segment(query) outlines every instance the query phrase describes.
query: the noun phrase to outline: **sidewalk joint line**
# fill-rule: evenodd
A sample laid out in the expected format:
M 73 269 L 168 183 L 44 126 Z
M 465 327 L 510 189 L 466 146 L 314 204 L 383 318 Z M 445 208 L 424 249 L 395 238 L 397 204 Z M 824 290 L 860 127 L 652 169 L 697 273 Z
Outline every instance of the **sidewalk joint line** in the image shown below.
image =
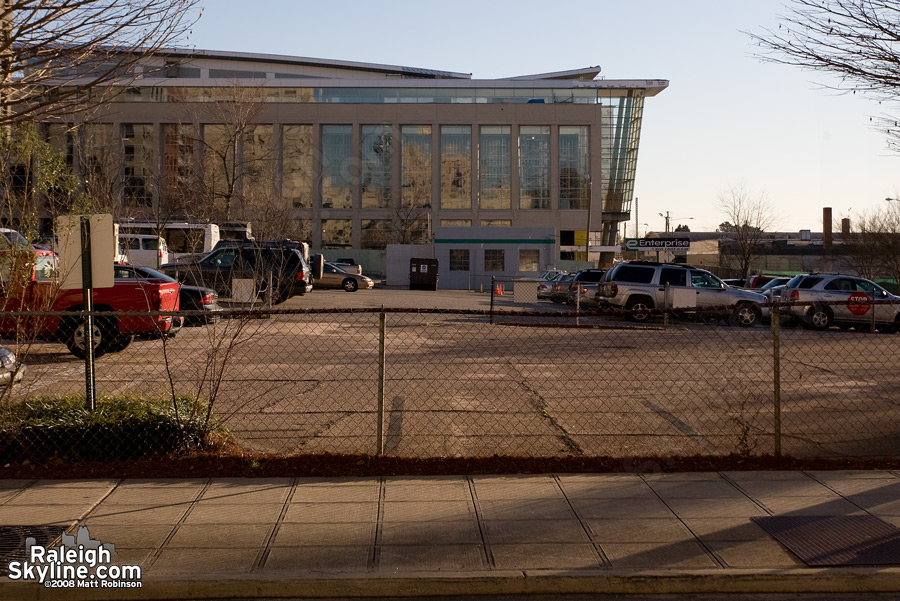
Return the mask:
M 485 528 L 482 518 L 480 506 L 476 492 L 474 482 L 471 476 L 467 474 L 466 481 L 469 491 L 470 497 L 473 507 L 476 524 L 482 543 L 482 556 L 488 569 L 492 570 L 496 569 L 495 562 L 490 544 L 486 535 Z
M 553 473 L 552 477 L 554 481 L 577 520 L 580 526 L 588 538 L 599 560 L 600 567 L 612 567 L 611 561 L 603 550 L 599 542 L 595 540 L 589 527 L 571 501 L 563 488 L 558 474 Z

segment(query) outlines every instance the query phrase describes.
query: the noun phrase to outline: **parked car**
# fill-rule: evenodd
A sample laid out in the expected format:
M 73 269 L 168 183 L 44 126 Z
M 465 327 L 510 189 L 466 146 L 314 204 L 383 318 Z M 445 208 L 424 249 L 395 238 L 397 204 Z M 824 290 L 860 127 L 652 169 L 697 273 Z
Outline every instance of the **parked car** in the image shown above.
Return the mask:
M 790 279 L 786 277 L 777 277 L 779 278 L 774 278 L 755 291 L 765 296 L 768 304 L 772 304 L 773 300 L 778 300 L 780 297 L 780 291 Z
M 549 298 L 553 303 L 560 304 L 566 302 L 569 290 L 569 285 L 574 278 L 576 274 L 568 273 L 562 275 L 556 280 L 553 283 L 551 292 Z
M 790 304 L 783 307 L 782 312 L 788 319 L 795 318 L 803 325 L 813 329 L 824 330 L 834 325 L 844 328 L 855 327 L 868 328 L 873 325 L 881 331 L 900 331 L 900 298 L 869 280 L 855 276 L 836 274 L 800 274 L 791 279 L 781 291 L 780 301 Z
M 550 277 L 550 278 L 542 280 L 538 283 L 537 299 L 549 299 L 551 296 L 554 284 L 563 276 L 565 275 L 565 272 L 557 272 Z
M 576 297 L 578 298 L 577 305 L 584 308 L 597 308 L 598 304 L 596 296 L 598 288 L 598 284 L 594 283 L 582 283 L 570 288 L 565 301 L 567 305 L 576 306 Z
M 184 317 L 184 325 L 200 325 L 213 323 L 218 320 L 221 308 L 218 302 L 218 295 L 214 289 L 180 284 L 179 291 L 180 311 L 203 311 L 203 315 L 189 315 Z M 116 278 L 158 279 L 169 282 L 176 282 L 174 278 L 151 268 L 125 265 L 115 265 L 114 272 Z
M 592 283 L 596 284 L 601 280 L 606 272 L 606 270 L 598 269 L 583 269 L 577 272 L 569 283 L 569 292 L 573 294 L 577 286 Z
M 627 319 L 641 322 L 649 319 L 653 311 L 668 308 L 727 317 L 733 324 L 748 327 L 756 325 L 763 318 L 765 299 L 761 294 L 728 286 L 718 278 L 707 271 L 682 264 L 672 264 L 643 261 L 626 261 L 618 264 L 609 271 L 601 282 L 596 296 L 599 303 L 628 310 Z
M 250 241 L 221 247 L 196 261 L 164 265 L 160 271 L 184 284 L 214 289 L 221 297 L 232 298 L 236 280 L 249 280 L 253 282 L 257 298 L 269 296 L 274 304 L 280 303 L 295 295 L 302 295 L 312 289 L 312 276 L 310 268 L 297 248 L 266 243 L 258 243 Z M 272 289 L 270 294 L 269 287 L 271 283 Z
M 40 250 L 20 250 L 16 251 L 3 251 L 7 278 L 12 270 L 13 275 L 0 290 L 0 303 L 6 312 L 0 317 L 0 334 L 13 338 L 63 342 L 74 356 L 80 359 L 85 357 L 88 337 L 83 321 L 79 318 L 53 315 L 43 319 L 20 319 L 12 313 L 22 311 L 45 311 L 62 312 L 81 311 L 83 307 L 83 294 L 81 289 L 60 289 L 58 259 L 52 251 Z M 165 314 L 179 310 L 178 284 L 165 281 L 128 279 L 115 279 L 113 287 L 95 288 L 93 294 L 93 306 L 96 311 L 108 313 L 94 320 L 91 334 L 95 357 L 124 350 L 135 336 L 169 333 L 173 325 L 173 317 Z
M 362 267 L 352 258 L 340 258 L 330 263 L 348 273 L 362 275 Z
M 336 265 L 328 262 L 324 262 L 322 277 L 314 281 L 314 285 L 321 288 L 340 288 L 348 292 L 354 292 L 360 288 L 371 289 L 374 285 L 374 281 L 366 276 L 361 275 L 354 273 L 348 273 Z
M 26 365 L 18 361 L 14 352 L 6 346 L 0 346 L 0 384 L 5 386 L 20 382 L 23 378 L 26 372 Z

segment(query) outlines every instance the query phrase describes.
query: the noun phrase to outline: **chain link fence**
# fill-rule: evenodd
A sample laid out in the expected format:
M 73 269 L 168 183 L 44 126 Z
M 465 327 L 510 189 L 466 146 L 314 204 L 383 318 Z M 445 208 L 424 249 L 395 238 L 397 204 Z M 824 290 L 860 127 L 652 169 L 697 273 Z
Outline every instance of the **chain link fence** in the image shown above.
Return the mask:
M 104 354 L 94 362 L 93 388 L 102 397 L 133 395 L 184 408 L 191 398 L 205 403 L 187 412 L 226 428 L 235 445 L 246 452 L 279 454 L 356 453 L 409 457 L 553 457 L 568 456 L 603 457 L 782 454 L 797 457 L 896 457 L 900 427 L 900 357 L 896 351 L 898 336 L 873 332 L 811 329 L 781 326 L 733 327 L 714 317 L 679 314 L 653 315 L 647 323 L 632 325 L 620 311 L 520 311 L 498 302 L 493 310 L 421 310 L 397 309 L 224 311 L 214 322 L 183 326 L 175 334 L 152 331 L 122 347 L 125 320 L 147 317 L 97 312 L 93 315 Z M 16 408 L 40 398 L 85 395 L 87 373 L 74 341 L 28 341 L 25 335 L 4 342 L 26 369 L 20 382 L 4 388 L 2 410 L 6 428 L 16 425 Z M 19 320 L 23 334 L 34 320 L 74 324 L 83 314 L 4 314 L 0 319 Z M 181 315 L 203 323 L 205 315 L 190 312 Z

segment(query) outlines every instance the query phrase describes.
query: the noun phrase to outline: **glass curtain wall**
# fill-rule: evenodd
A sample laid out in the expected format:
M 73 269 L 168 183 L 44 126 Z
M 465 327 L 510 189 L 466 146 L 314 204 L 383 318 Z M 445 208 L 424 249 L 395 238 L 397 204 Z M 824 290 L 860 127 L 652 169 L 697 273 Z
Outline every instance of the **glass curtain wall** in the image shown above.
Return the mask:
M 590 167 L 589 126 L 559 126 L 559 209 L 587 209 L 590 197 Z
M 519 180 L 520 186 L 519 195 L 520 201 L 519 205 L 521 209 L 550 209 L 550 126 L 521 126 L 519 130 Z
M 392 203 L 393 139 L 391 125 L 362 126 L 362 140 L 361 155 L 362 179 L 361 186 L 362 208 L 389 208 Z
M 629 96 L 600 97 L 601 108 L 603 155 L 603 169 L 601 187 L 604 194 L 604 212 L 629 212 L 632 199 L 644 99 L 640 90 L 629 91 Z
M 325 125 L 322 129 L 322 175 L 321 184 L 322 204 L 323 208 L 352 208 L 352 190 L 351 186 L 353 158 L 352 147 L 352 125 Z
M 312 125 L 285 125 L 282 129 L 282 195 L 290 205 L 296 208 L 312 208 L 313 174 L 313 132 Z
M 432 126 L 413 126 L 403 125 L 401 129 L 401 206 L 407 209 L 424 208 L 432 207 Z
M 442 126 L 440 131 L 441 137 L 440 161 L 441 165 L 441 196 L 440 201 L 442 209 L 471 209 L 471 126 Z
M 511 126 L 482 126 L 480 130 L 480 158 L 479 162 L 481 195 L 480 208 L 485 209 L 511 209 L 510 169 L 511 141 Z

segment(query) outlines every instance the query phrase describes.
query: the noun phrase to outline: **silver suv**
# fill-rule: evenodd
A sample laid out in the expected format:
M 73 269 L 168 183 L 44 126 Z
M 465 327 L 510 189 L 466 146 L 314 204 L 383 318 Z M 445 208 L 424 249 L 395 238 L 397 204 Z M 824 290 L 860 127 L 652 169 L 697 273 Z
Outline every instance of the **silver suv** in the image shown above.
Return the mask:
M 646 321 L 654 310 L 673 309 L 709 313 L 728 317 L 733 324 L 748 327 L 754 326 L 761 321 L 765 300 L 763 295 L 748 291 L 730 287 L 708 271 L 681 264 L 670 264 L 642 261 L 620 262 L 608 272 L 598 286 L 597 301 L 602 305 L 624 308 L 629 312 L 625 317 L 633 321 Z
M 798 320 L 807 327 L 823 330 L 835 325 L 845 328 L 853 326 L 867 328 L 873 325 L 883 331 L 897 331 L 900 327 L 900 297 L 894 295 L 869 280 L 854 276 L 834 274 L 802 274 L 794 277 L 782 288 L 780 301 L 791 304 L 783 308 L 784 315 Z

